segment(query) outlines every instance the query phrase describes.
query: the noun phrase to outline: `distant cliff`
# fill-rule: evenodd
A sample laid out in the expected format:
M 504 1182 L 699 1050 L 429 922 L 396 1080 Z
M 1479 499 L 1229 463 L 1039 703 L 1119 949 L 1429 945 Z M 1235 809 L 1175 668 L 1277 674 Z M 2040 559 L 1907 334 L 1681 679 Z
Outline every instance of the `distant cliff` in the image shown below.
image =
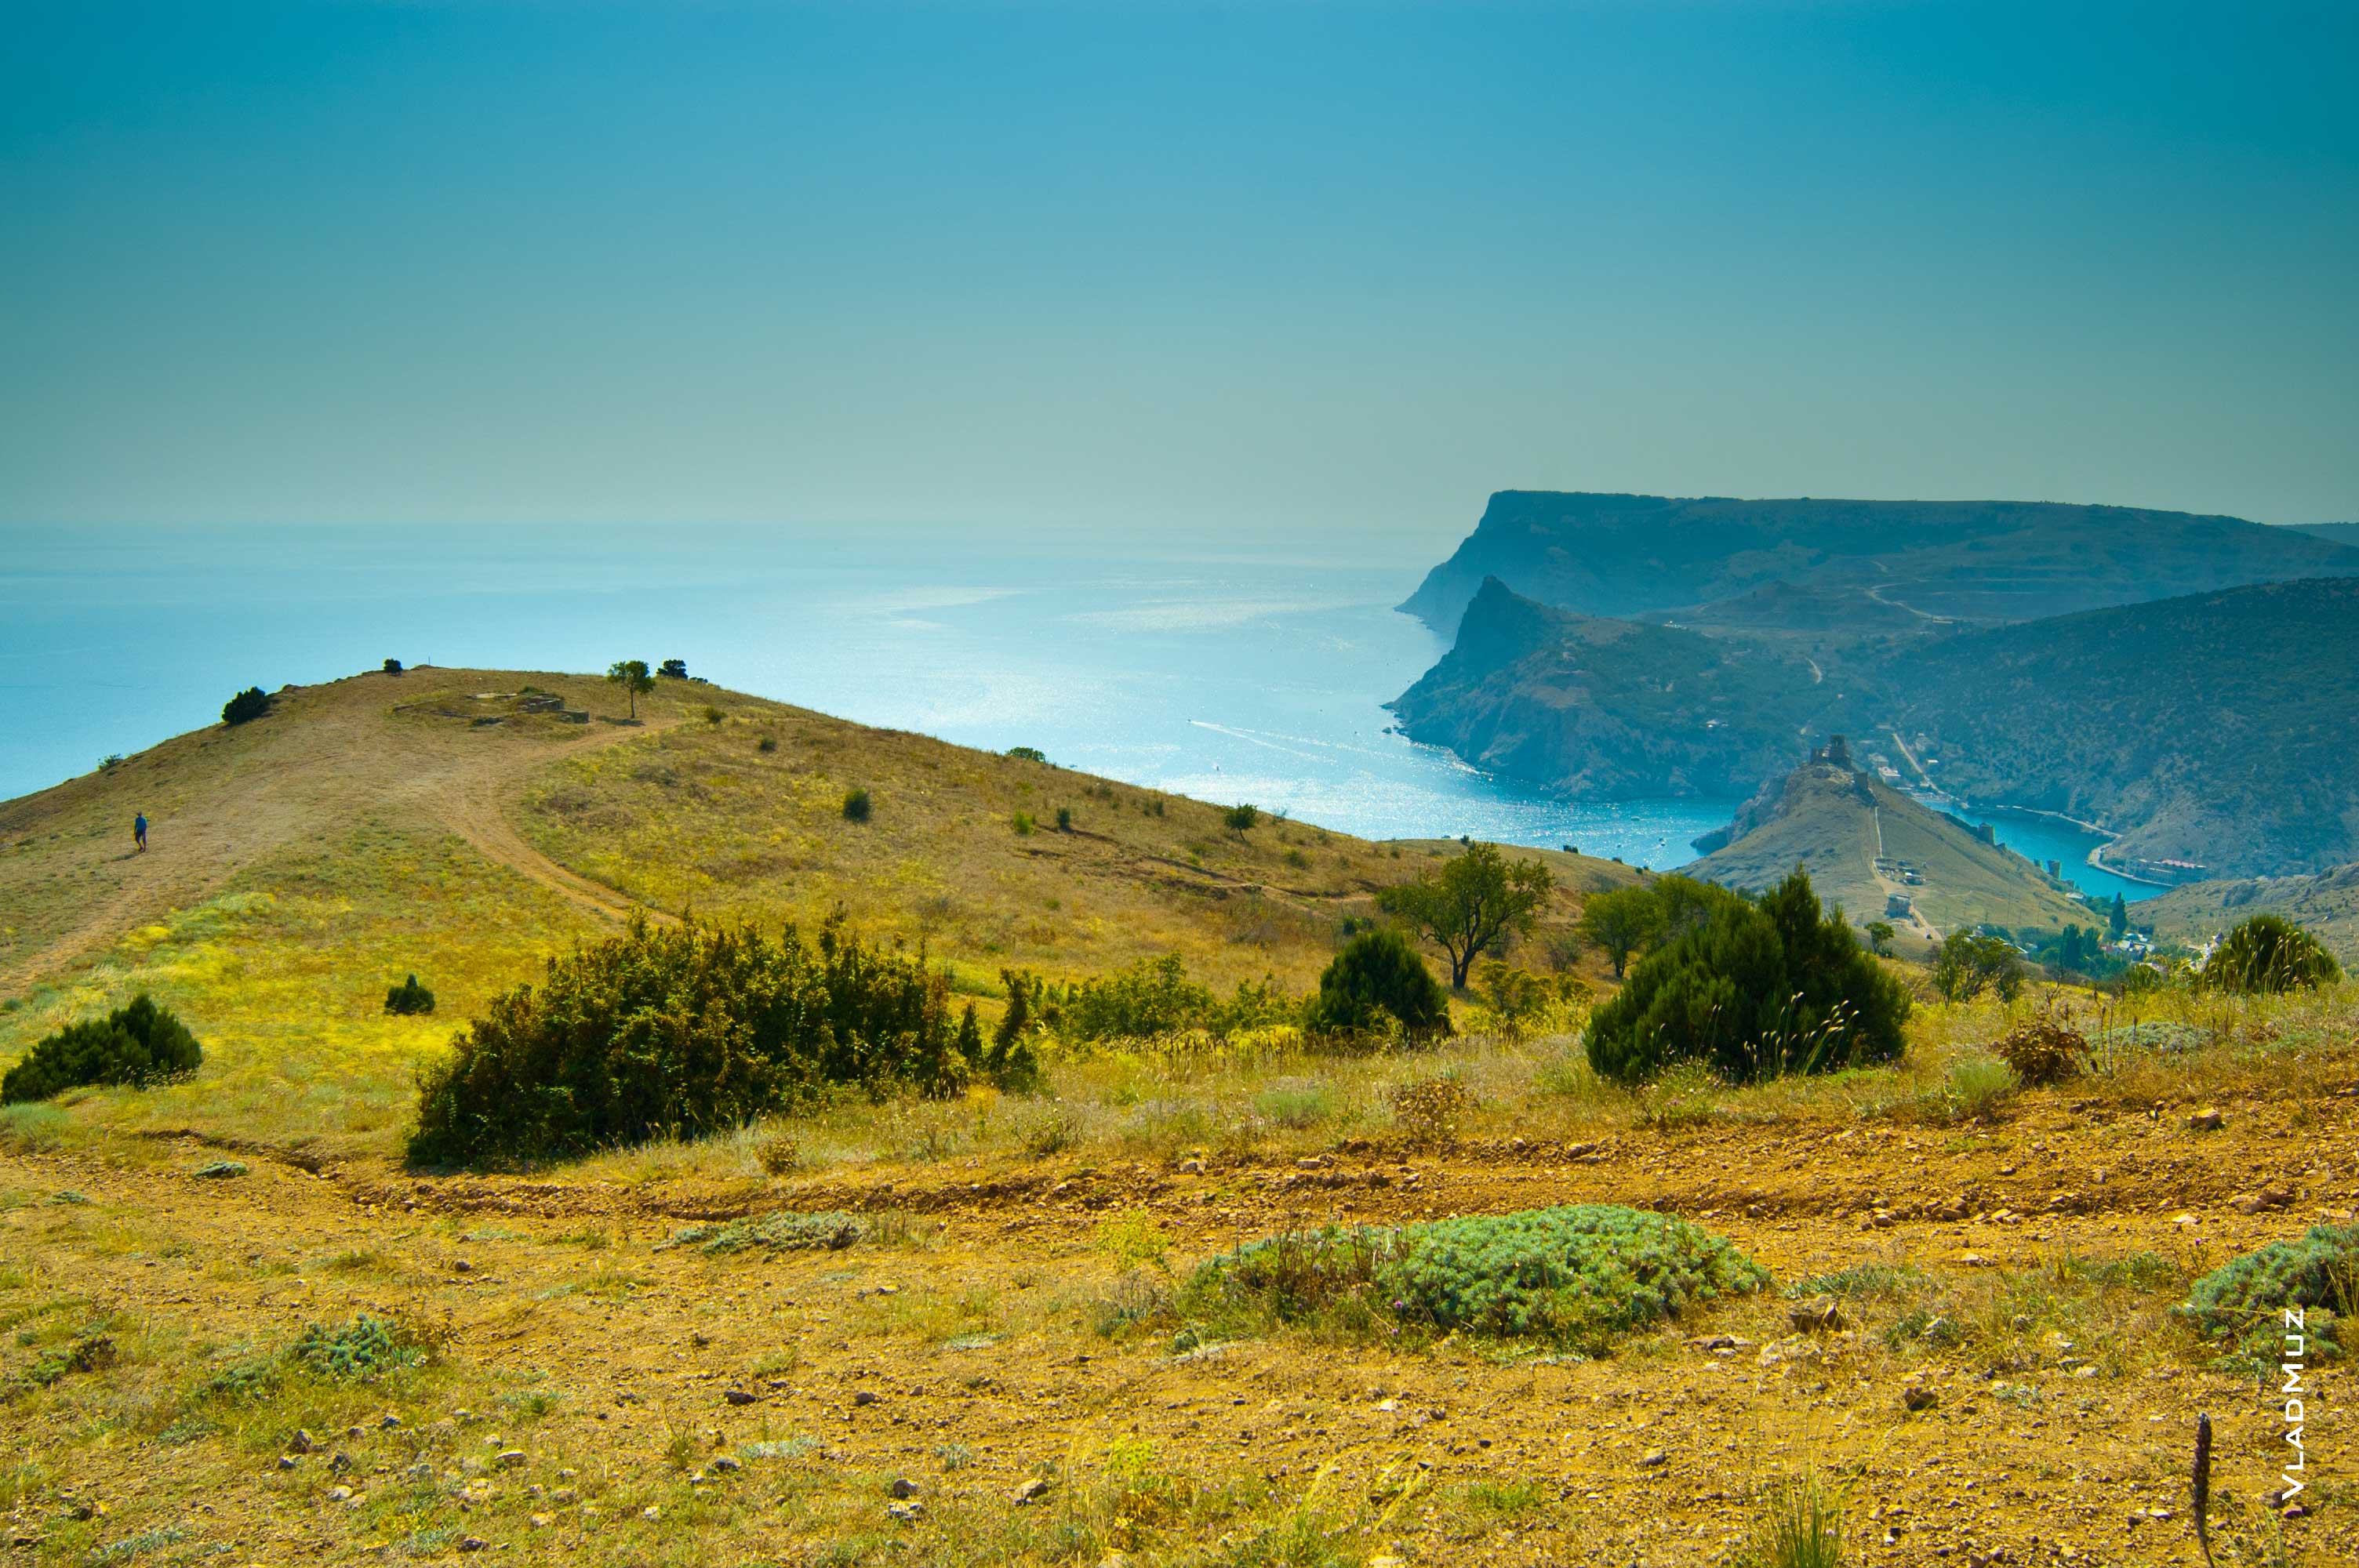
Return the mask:
M 1449 747 L 1474 763 L 1576 796 L 1750 795 L 1824 736 L 1839 732 L 1907 777 L 1922 760 L 1943 788 L 1973 802 L 2053 810 L 2118 831 L 2121 855 L 2200 863 L 2215 875 L 2283 874 L 2359 859 L 2359 771 L 2350 749 L 2359 725 L 2359 579 L 2333 578 L 2248 587 L 2002 626 L 1830 643 L 1799 633 L 1668 625 L 1584 615 L 1541 604 L 1487 579 L 1462 617 L 1456 646 L 1392 706 L 1411 738 Z
M 1931 630 L 1948 622 L 1990 624 L 2275 580 L 2359 574 L 2359 549 L 2305 532 L 2220 516 L 2049 503 L 1689 499 L 1582 492 L 1502 492 L 1493 495 L 1477 527 L 1400 607 L 1441 631 L 1454 627 L 1487 577 L 1540 602 L 1592 615 L 1626 617 L 1709 604 L 1780 583 L 1820 589 L 1880 620 L 1898 611 Z

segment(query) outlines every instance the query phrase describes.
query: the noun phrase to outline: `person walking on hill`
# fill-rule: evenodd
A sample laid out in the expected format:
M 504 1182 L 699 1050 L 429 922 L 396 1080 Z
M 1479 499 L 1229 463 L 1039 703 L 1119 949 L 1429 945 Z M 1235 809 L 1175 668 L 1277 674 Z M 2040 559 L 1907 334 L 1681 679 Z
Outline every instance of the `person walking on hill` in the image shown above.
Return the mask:
M 144 853 L 147 848 L 147 821 L 143 813 L 135 814 L 134 831 L 136 852 Z

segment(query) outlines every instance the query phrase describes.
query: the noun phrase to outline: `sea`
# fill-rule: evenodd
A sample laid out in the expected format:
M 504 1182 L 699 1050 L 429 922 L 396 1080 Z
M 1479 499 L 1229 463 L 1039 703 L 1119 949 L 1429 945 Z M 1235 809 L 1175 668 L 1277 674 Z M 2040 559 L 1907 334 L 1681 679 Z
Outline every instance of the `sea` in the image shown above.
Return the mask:
M 1454 538 L 1248 535 L 1142 538 L 1101 531 L 986 528 L 127 527 L 0 528 L 0 799 L 33 792 L 210 721 L 234 690 L 328 680 L 382 664 L 589 671 L 625 658 L 677 659 L 717 684 L 857 720 L 992 750 L 1035 746 L 1061 765 L 1223 803 L 1245 803 L 1363 838 L 1473 838 L 1578 850 L 1661 870 L 1693 860 L 1692 838 L 1730 820 L 1738 802 L 1705 798 L 1569 803 L 1398 735 L 1385 707 L 1447 650 L 1441 636 L 1395 609 Z M 2071 875 L 2141 891 L 2082 863 L 2094 837 L 2032 817 L 2000 825 L 2000 840 L 2067 863 Z

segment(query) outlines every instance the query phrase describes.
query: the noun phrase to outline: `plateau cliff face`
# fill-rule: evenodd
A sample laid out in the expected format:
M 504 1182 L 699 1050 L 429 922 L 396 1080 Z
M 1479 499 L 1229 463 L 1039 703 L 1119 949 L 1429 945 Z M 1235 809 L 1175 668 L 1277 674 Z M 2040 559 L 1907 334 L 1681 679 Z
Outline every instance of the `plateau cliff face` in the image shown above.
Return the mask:
M 1440 630 L 1454 626 L 1487 577 L 1538 601 L 1587 614 L 1625 618 L 1723 600 L 1778 583 L 1819 590 L 1875 620 L 1897 611 L 1921 629 L 2017 621 L 2272 580 L 2359 574 L 2359 549 L 2309 533 L 2222 516 L 2046 503 L 1692 499 L 1580 492 L 1503 492 L 1493 496 L 1477 527 L 1401 607 Z

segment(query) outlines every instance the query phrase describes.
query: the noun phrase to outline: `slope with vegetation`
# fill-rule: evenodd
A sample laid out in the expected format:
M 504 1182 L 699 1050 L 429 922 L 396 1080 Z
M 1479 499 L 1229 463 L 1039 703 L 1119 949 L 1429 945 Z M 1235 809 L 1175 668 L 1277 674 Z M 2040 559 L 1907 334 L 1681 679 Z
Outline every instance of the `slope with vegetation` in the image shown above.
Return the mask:
M 2309 930 L 2347 966 L 2359 967 L 2359 861 L 2306 875 L 2208 881 L 2182 885 L 2137 904 L 2138 919 L 2152 925 L 2158 935 L 2198 946 L 2256 914 L 2279 914 Z
M 2016 852 L 1984 841 L 1948 815 L 1933 811 L 1848 764 L 1821 759 L 1783 774 L 1745 804 L 1724 841 L 1701 840 L 1711 850 L 1686 870 L 1690 875 L 1736 889 L 1761 892 L 1776 885 L 1798 866 L 1807 869 L 1822 899 L 1840 905 L 1858 923 L 1884 917 L 1889 898 L 1904 896 L 1920 923 L 1940 932 L 1985 924 L 2048 930 L 2090 920 L 2089 912 L 2069 891 Z

